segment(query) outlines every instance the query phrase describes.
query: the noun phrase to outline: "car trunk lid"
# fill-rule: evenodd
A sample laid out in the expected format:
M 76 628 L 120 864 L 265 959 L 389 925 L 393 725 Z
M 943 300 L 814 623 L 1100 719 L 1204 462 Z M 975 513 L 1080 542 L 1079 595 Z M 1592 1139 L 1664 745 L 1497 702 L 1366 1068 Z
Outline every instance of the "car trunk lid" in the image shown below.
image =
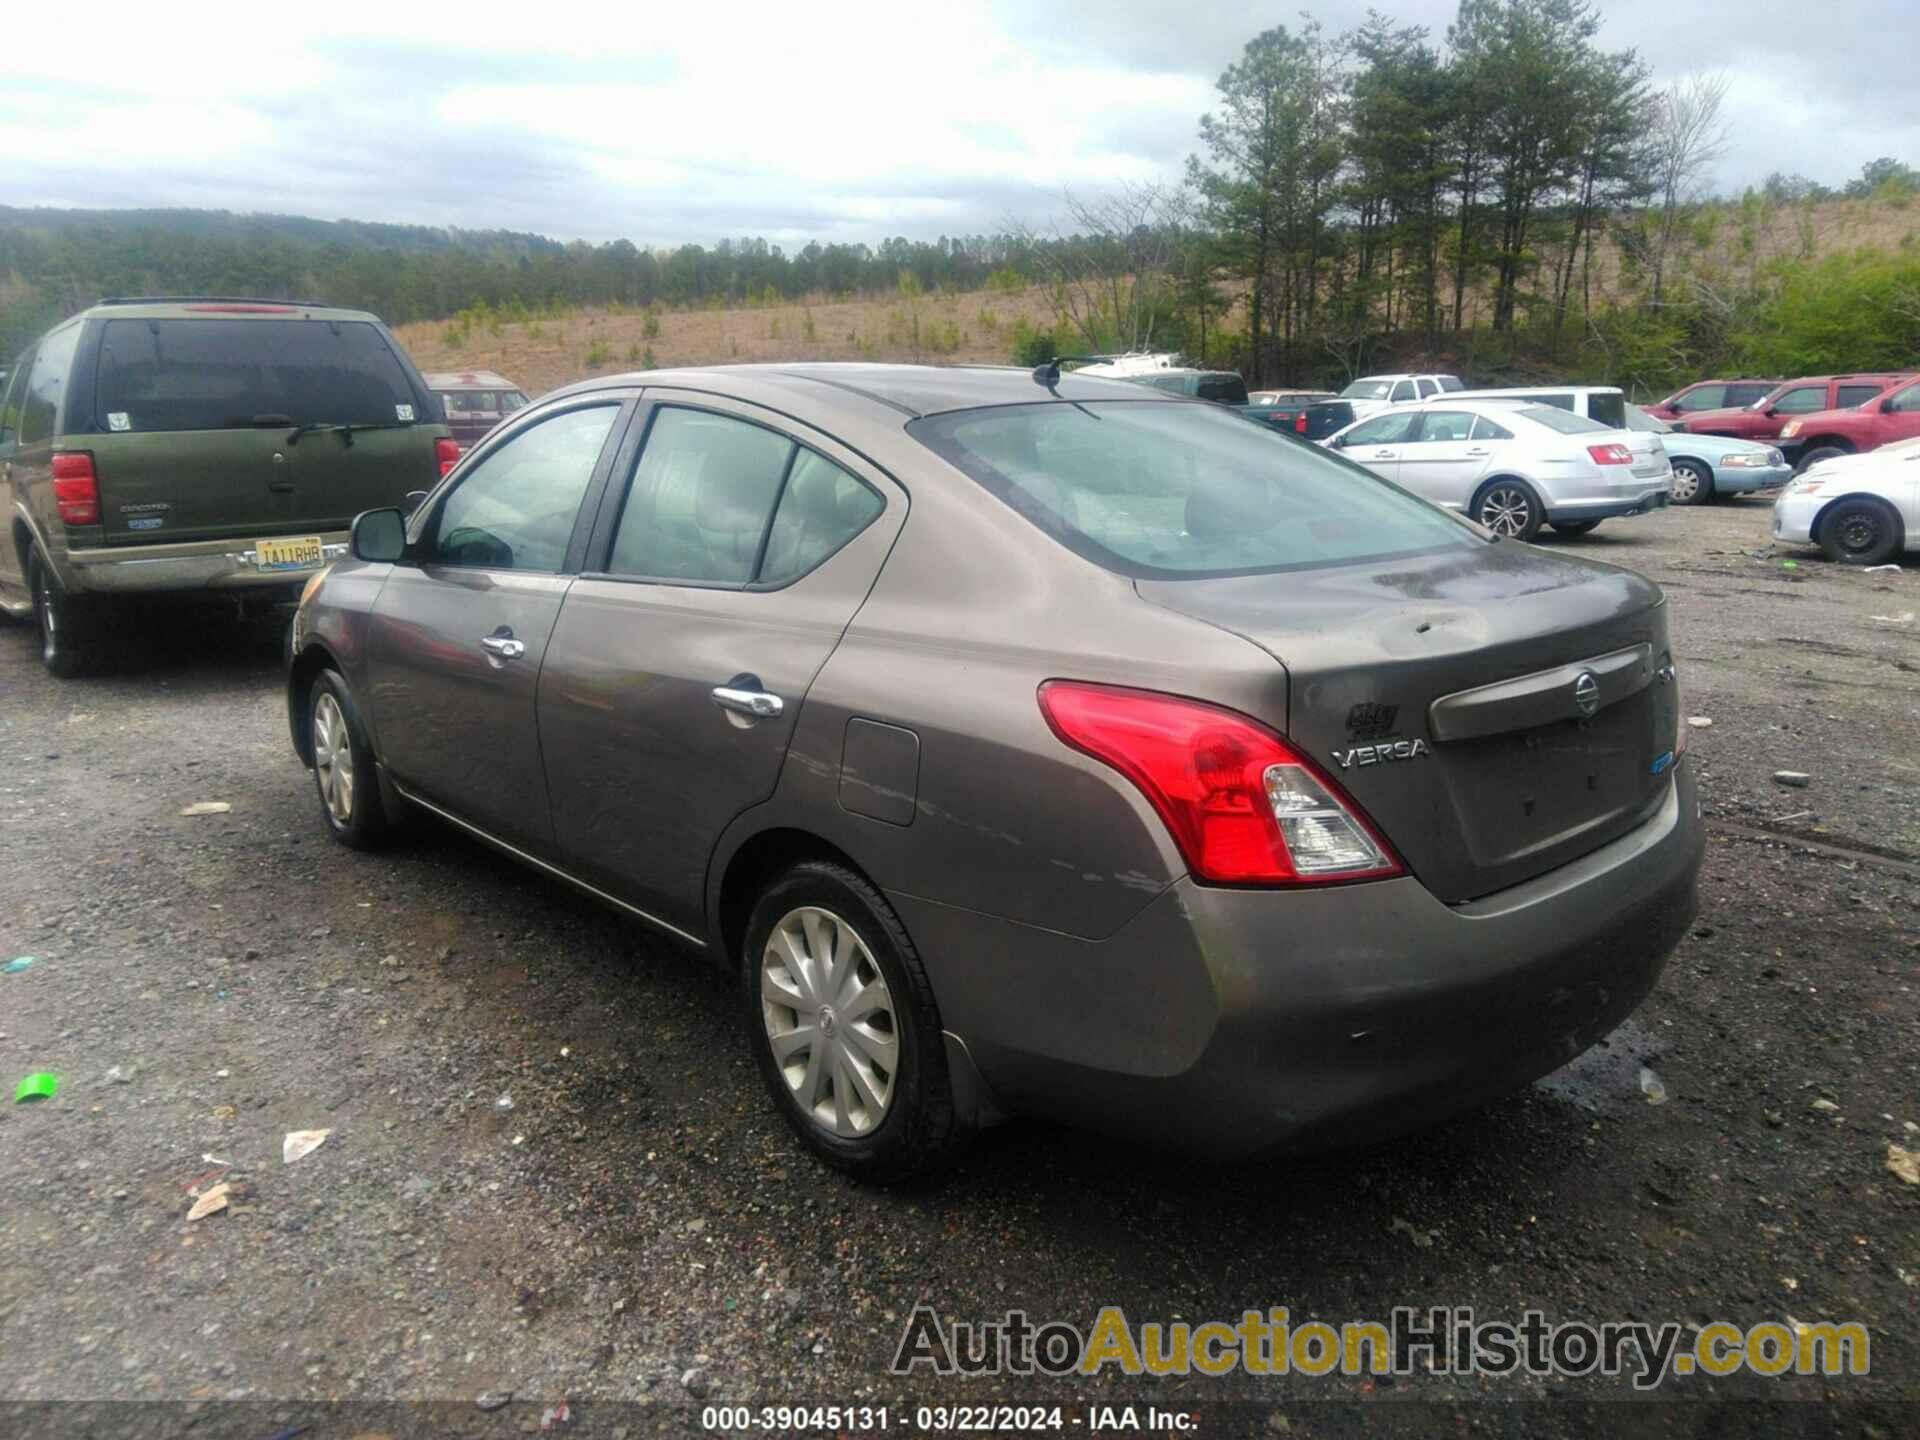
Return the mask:
M 1287 714 L 1261 715 L 1321 764 L 1365 810 L 1421 881 L 1445 902 L 1465 901 L 1511 886 L 1576 858 L 1631 829 L 1657 804 L 1670 780 L 1678 717 L 1663 599 L 1654 584 L 1628 572 L 1503 541 L 1463 557 L 1459 550 L 1344 567 L 1205 580 L 1136 582 L 1144 598 L 1240 634 L 1273 654 L 1289 673 Z

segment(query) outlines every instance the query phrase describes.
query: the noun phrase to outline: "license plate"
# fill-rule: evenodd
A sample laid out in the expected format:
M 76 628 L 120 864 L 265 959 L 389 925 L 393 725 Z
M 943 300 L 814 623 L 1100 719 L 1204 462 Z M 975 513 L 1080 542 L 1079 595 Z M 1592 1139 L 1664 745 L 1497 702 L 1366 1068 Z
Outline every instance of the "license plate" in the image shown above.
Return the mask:
M 262 571 L 286 571 L 318 568 L 323 562 L 322 540 L 317 536 L 257 541 L 255 546 L 256 568 Z

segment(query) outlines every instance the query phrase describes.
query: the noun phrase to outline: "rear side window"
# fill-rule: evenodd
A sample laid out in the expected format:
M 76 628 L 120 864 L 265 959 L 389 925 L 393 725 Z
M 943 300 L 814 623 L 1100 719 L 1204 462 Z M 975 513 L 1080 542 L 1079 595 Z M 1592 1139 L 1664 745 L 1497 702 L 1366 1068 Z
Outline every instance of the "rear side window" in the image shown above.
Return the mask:
M 1726 386 L 1724 405 L 1731 407 L 1750 405 L 1762 399 L 1770 392 L 1772 387 L 1764 384 L 1747 384 Z M 1697 407 L 1689 403 L 1679 408 L 1687 409 L 1716 407 Z M 1706 387 L 1713 390 L 1718 394 L 1718 387 Z
M 394 425 L 432 417 L 415 415 L 415 396 L 404 368 L 373 324 L 308 320 L 112 319 L 104 327 L 95 397 L 95 426 L 108 431 L 185 431 L 248 428 L 258 423 Z
M 1433 380 L 1422 378 L 1415 381 L 1421 398 L 1428 398 L 1438 393 L 1438 386 Z
M 16 361 L 4 388 L 4 396 L 0 396 L 0 433 L 0 444 L 13 445 L 18 444 L 22 410 L 28 376 L 36 351 L 30 346 Z
M 841 468 L 774 431 L 735 417 L 675 407 L 662 407 L 653 420 L 620 517 L 607 567 L 610 574 L 717 585 L 784 584 L 814 568 L 871 522 L 885 506 L 880 496 Z
M 1466 388 L 1463 381 L 1455 376 L 1443 375 L 1437 377 L 1442 391 L 1449 393 L 1462 391 Z
M 1449 442 L 1464 441 L 1469 438 L 1475 417 L 1469 412 L 1427 411 L 1424 415 L 1418 436 L 1419 442 Z
M 1877 397 L 1882 391 L 1882 387 L 1877 385 L 1840 385 L 1838 389 L 1837 408 L 1855 408 Z
M 1177 579 L 1323 566 L 1479 543 L 1443 512 L 1343 461 L 1213 407 L 1099 401 L 1011 406 L 924 417 L 907 425 L 910 433 L 1033 524 L 1084 558 L 1123 575 Z
M 1587 412 L 1589 417 L 1610 429 L 1626 429 L 1626 407 L 1623 393 L 1591 392 L 1587 396 Z
M 1510 440 L 1514 437 L 1511 431 L 1484 416 L 1475 416 L 1470 438 L 1477 441 L 1492 440 Z
M 73 324 L 46 337 L 41 343 L 31 369 L 24 394 L 21 398 L 20 443 L 26 445 L 47 441 L 53 435 L 61 399 L 76 351 L 82 326 Z

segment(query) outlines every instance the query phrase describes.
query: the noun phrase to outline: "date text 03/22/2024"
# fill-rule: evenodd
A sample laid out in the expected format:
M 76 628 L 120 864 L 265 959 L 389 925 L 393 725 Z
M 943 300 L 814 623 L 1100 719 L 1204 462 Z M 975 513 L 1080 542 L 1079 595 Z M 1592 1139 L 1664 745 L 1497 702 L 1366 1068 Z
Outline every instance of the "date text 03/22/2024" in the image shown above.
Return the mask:
M 910 1426 L 915 1433 L 1025 1433 L 1082 1429 L 1088 1433 L 1188 1433 L 1197 1427 L 1191 1412 L 1120 1404 L 1088 1406 L 1084 1415 L 1056 1406 L 962 1405 L 955 1406 L 921 1405 L 910 1412 L 883 1406 L 706 1406 L 701 1413 L 702 1429 L 734 1432 L 760 1430 L 782 1433 L 817 1431 L 827 1433 L 882 1432 Z

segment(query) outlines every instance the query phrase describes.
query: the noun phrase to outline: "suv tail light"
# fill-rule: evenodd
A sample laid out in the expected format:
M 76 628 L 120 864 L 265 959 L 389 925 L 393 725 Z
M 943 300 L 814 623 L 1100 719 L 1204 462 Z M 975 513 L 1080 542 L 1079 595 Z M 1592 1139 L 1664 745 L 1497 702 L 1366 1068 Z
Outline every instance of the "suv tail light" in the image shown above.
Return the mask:
M 1293 427 L 1296 433 L 1304 435 L 1308 432 L 1308 418 L 1304 410 L 1295 416 Z
M 55 453 L 51 458 L 52 487 L 58 513 L 66 525 L 94 525 L 100 522 L 101 515 L 98 484 L 92 454 L 85 452 Z
M 1219 884 L 1298 885 L 1387 877 L 1403 873 L 1403 867 L 1384 840 L 1335 783 L 1273 731 L 1241 714 L 1199 702 L 1143 690 L 1052 680 L 1039 687 L 1039 708 L 1061 741 L 1120 771 L 1144 794 L 1167 825 L 1191 872 L 1200 880 Z
M 1625 445 L 1617 443 L 1594 445 L 1587 446 L 1587 453 L 1597 465 L 1616 465 L 1631 464 L 1633 452 Z
M 454 468 L 460 457 L 460 449 L 457 441 L 447 437 L 438 437 L 435 444 L 439 476 L 443 478 Z

